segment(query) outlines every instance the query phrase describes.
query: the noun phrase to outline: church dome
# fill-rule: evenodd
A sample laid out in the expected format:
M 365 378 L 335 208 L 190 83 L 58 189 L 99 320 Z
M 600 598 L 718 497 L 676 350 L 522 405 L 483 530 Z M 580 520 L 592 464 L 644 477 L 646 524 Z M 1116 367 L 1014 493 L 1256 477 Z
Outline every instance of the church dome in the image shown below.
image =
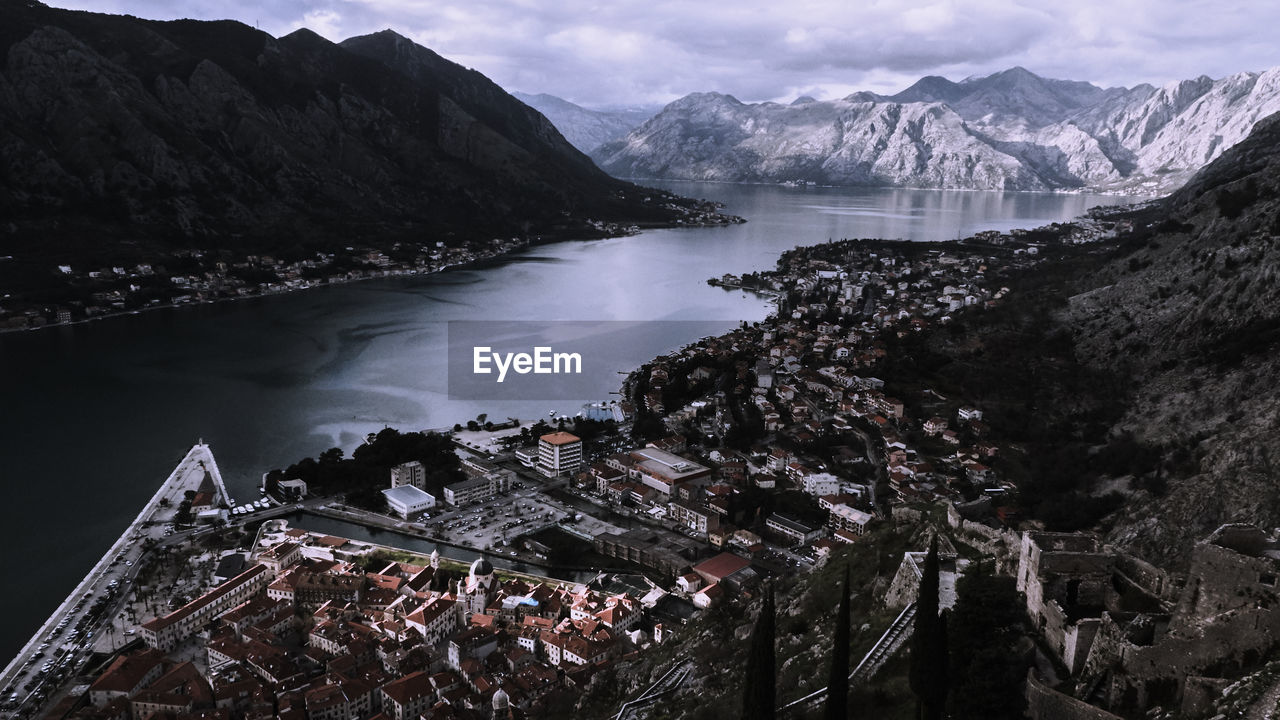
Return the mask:
M 507 694 L 503 689 L 499 688 L 494 694 L 492 700 L 492 705 L 494 710 L 506 710 L 509 706 L 509 698 Z
M 481 558 L 473 562 L 469 571 L 473 577 L 481 577 L 493 574 L 494 569 L 487 559 Z

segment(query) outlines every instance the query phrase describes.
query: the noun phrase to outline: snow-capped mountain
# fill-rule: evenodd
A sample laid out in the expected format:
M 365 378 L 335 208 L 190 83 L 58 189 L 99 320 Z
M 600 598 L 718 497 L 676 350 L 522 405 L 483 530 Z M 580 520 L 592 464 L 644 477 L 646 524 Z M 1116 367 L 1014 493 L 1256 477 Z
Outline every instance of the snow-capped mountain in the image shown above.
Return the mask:
M 622 177 L 771 182 L 802 181 L 830 184 L 1031 190 L 1076 188 L 1154 193 L 1170 190 L 1248 134 L 1258 120 L 1280 110 L 1280 69 L 1233 75 L 1216 81 L 1203 77 L 1155 88 L 1150 85 L 1105 89 L 1083 82 L 1044 79 L 1020 67 L 958 82 L 930 75 L 893 97 L 860 92 L 839 100 L 747 104 L 719 93 L 696 93 L 678 100 L 624 138 L 598 148 L 592 156 L 605 170 Z
M 585 108 L 553 95 L 512 92 L 513 96 L 543 114 L 572 145 L 585 153 L 589 153 L 602 145 L 622 138 L 658 112 L 659 107 L 612 110 L 593 110 Z

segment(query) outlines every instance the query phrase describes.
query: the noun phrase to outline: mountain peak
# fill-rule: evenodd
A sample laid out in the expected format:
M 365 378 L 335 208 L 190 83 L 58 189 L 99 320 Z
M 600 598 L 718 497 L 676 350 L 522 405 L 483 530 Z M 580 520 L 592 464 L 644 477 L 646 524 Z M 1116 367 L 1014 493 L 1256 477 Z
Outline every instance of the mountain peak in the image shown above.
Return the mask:
M 950 102 L 960 97 L 966 92 L 961 83 L 956 83 L 944 77 L 934 75 L 923 77 L 906 89 L 892 96 L 891 99 L 897 102 Z
M 318 44 L 327 45 L 331 45 L 334 43 L 308 28 L 303 27 L 281 37 L 280 41 L 293 42 L 309 45 L 314 45 Z

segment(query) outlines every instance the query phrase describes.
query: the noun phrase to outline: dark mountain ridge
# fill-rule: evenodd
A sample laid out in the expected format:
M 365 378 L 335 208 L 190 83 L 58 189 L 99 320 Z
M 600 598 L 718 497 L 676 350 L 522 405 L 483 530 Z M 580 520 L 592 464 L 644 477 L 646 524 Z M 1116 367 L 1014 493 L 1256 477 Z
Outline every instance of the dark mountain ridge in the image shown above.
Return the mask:
M 305 29 L 276 38 L 235 21 L 161 21 L 56 9 L 26 0 L 0 0 L 0 253 L 14 257 L 0 267 L 6 285 L 48 275 L 54 262 L 146 258 L 157 251 L 179 247 L 230 249 L 239 252 L 329 249 L 354 243 L 381 247 L 398 241 L 455 243 L 514 235 L 599 236 L 605 223 L 671 224 L 685 215 L 671 196 L 610 178 L 564 140 L 547 120 L 484 77 L 388 31 L 334 44 Z

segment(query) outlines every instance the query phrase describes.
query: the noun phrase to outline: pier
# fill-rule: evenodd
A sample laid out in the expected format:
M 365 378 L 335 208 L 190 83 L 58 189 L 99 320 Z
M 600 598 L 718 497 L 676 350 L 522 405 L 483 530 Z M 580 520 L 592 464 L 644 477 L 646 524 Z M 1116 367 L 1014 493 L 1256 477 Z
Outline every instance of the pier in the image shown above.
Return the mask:
M 138 514 L 100 559 L 0 673 L 0 687 L 10 688 L 7 693 L 18 695 L 17 706 L 40 705 L 61 685 L 60 676 L 77 672 L 79 666 L 98 644 L 107 642 L 106 633 L 98 633 L 100 627 L 114 616 L 141 564 L 139 560 L 147 551 L 147 540 L 158 541 L 166 537 L 166 525 L 173 521 L 186 492 L 199 489 L 207 471 L 213 479 L 222 500 L 226 500 L 226 492 L 210 448 L 201 441 L 191 448 Z M 42 658 L 51 667 L 42 672 Z M 108 652 L 114 649 L 108 646 L 95 649 Z

